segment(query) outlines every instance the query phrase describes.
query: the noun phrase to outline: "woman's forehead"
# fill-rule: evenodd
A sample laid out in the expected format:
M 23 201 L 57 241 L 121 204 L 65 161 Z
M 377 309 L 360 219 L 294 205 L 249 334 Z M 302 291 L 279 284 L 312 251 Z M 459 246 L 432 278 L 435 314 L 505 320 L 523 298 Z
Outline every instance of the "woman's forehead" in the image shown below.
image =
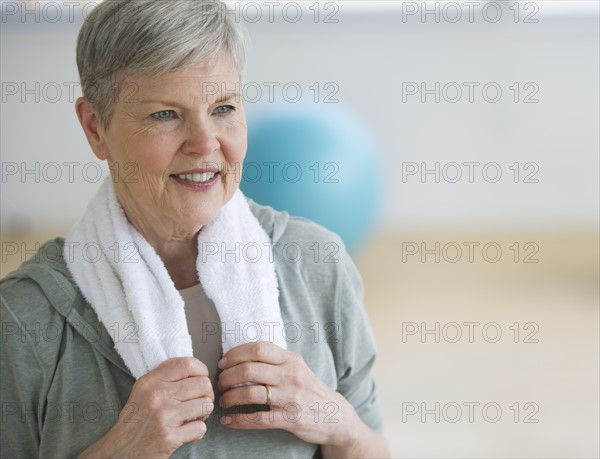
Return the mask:
M 139 99 L 146 98 L 155 100 L 172 97 L 184 97 L 191 94 L 195 97 L 200 94 L 204 94 L 208 97 L 221 97 L 223 93 L 236 93 L 240 91 L 240 78 L 236 67 L 230 58 L 222 58 L 217 60 L 211 59 L 206 59 L 183 69 L 169 72 L 158 76 L 154 76 L 142 74 L 125 77 L 121 86 L 133 88 Z

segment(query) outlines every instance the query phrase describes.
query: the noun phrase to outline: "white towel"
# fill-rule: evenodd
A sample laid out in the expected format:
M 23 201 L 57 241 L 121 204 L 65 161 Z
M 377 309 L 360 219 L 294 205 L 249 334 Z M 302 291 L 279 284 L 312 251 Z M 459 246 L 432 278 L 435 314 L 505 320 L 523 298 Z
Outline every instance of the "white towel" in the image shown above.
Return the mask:
M 115 347 L 132 374 L 137 379 L 169 358 L 193 356 L 192 343 L 185 316 L 184 302 L 156 251 L 128 221 L 117 198 L 110 176 L 90 203 L 82 219 L 72 228 L 65 241 L 64 253 L 68 268 L 75 282 L 115 341 Z M 214 303 L 222 323 L 223 335 L 223 352 L 249 341 L 270 341 L 286 349 L 278 295 L 278 287 L 272 255 L 270 239 L 252 213 L 242 192 L 238 189 L 232 198 L 222 207 L 214 220 L 203 227 L 198 236 L 198 257 L 196 265 L 199 279 L 207 295 Z

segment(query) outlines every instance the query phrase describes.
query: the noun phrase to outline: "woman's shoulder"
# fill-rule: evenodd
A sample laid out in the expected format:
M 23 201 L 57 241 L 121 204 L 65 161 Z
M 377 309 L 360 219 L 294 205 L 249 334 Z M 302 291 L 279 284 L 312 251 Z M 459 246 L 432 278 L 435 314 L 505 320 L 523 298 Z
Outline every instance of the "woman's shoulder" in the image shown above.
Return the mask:
M 324 244 L 329 243 L 334 244 L 339 248 L 343 247 L 343 243 L 340 237 L 335 233 L 327 229 L 321 225 L 307 218 L 291 215 L 285 211 L 279 211 L 269 206 L 259 204 L 249 198 L 246 198 L 252 212 L 268 235 L 271 239 L 273 243 L 286 244 L 295 244 L 305 247 L 309 247 L 315 244 Z
M 340 286 L 342 282 L 349 282 L 353 289 L 362 289 L 362 280 L 340 236 L 311 220 L 303 217 L 293 216 L 284 211 L 279 211 L 267 206 L 248 200 L 251 210 L 270 238 L 273 245 L 273 251 L 278 273 L 282 280 L 311 285 L 319 291 L 336 291 Z
M 70 277 L 63 254 L 64 238 L 55 238 L 44 243 L 35 254 L 16 269 L 0 280 L 0 296 L 2 300 L 3 314 L 6 312 L 14 321 L 21 321 L 25 324 L 31 323 L 43 325 L 56 320 L 61 320 L 68 315 L 69 311 L 77 296 L 77 291 Z

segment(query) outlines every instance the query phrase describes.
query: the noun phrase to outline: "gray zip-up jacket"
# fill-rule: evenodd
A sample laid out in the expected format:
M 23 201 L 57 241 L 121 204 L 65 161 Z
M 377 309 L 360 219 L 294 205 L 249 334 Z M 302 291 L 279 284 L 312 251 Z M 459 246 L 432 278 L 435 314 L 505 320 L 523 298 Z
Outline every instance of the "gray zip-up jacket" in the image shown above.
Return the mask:
M 125 405 L 135 380 L 114 348 L 114 339 L 128 339 L 125 330 L 118 336 L 111 330 L 104 327 L 71 278 L 62 255 L 64 239 L 58 238 L 44 244 L 36 254 L 1 281 L 1 421 L 0 456 L 4 458 L 75 457 L 105 434 L 114 425 L 123 407 L 131 411 L 129 418 L 135 423 L 135 407 Z M 288 349 L 300 353 L 313 372 L 332 388 L 344 395 L 367 425 L 378 431 L 382 431 L 382 415 L 371 374 L 375 356 L 375 344 L 362 301 L 362 284 L 359 274 L 339 237 L 310 221 L 249 201 L 251 209 L 273 242 L 274 259 L 279 283 L 282 318 L 286 325 Z M 181 446 L 171 457 L 215 458 L 320 457 L 320 446 L 307 443 L 283 430 L 231 430 L 219 423 L 220 409 L 217 402 L 215 410 L 207 420 L 207 432 L 203 439 Z M 290 423 L 299 416 L 308 416 L 314 423 L 336 422 L 336 407 L 332 404 L 327 410 L 330 414 L 320 419 L 316 410 L 304 413 L 290 410 Z M 216 400 L 220 397 L 219 389 L 214 387 Z

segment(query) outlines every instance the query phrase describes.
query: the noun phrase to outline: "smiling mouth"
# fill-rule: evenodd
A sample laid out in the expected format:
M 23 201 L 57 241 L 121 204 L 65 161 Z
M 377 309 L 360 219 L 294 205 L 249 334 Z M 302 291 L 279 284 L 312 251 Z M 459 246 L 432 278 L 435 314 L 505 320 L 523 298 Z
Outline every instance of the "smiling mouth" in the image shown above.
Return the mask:
M 220 172 L 203 172 L 205 173 L 182 174 L 175 174 L 171 176 L 176 178 L 190 182 L 197 183 L 205 183 L 211 180 L 216 175 Z

